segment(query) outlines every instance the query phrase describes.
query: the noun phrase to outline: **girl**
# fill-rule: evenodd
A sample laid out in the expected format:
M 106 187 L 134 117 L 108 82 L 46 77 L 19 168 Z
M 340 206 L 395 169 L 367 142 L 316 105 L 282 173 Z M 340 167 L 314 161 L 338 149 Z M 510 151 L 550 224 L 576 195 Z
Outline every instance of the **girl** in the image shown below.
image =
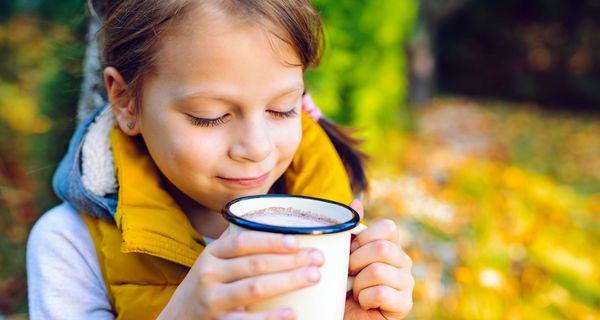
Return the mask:
M 353 140 L 320 116 L 304 92 L 303 74 L 306 68 L 318 64 L 322 30 L 319 18 L 309 1 L 171 0 L 128 0 L 109 3 L 102 32 L 103 39 L 104 79 L 110 104 L 97 110 L 76 130 L 69 149 L 54 177 L 55 192 L 66 202 L 48 212 L 35 225 L 27 246 L 30 311 L 31 319 L 67 318 L 72 319 L 294 319 L 293 311 L 285 309 L 253 314 L 243 311 L 247 304 L 318 283 L 320 266 L 325 261 L 319 250 L 299 249 L 294 236 L 251 232 L 234 233 L 226 231 L 226 222 L 218 212 L 228 201 L 241 196 L 282 192 L 320 197 L 347 203 L 352 200 L 352 186 L 357 194 L 366 188 L 359 154 L 352 148 Z M 385 220 L 374 223 L 351 243 L 350 273 L 356 275 L 352 293 L 346 300 L 346 319 L 401 319 L 411 310 L 413 282 L 410 259 L 400 248 L 394 222 Z M 362 215 L 361 202 L 356 200 L 350 205 Z

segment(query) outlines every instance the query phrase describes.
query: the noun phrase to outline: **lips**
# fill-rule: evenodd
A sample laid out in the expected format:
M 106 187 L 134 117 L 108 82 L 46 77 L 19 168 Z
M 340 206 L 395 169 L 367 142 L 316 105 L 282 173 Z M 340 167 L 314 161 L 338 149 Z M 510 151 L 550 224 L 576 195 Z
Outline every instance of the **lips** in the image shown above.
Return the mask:
M 237 178 L 221 177 L 217 177 L 221 180 L 226 183 L 231 185 L 238 186 L 248 187 L 257 186 L 265 182 L 269 176 L 270 172 L 268 172 L 258 177 L 246 178 Z

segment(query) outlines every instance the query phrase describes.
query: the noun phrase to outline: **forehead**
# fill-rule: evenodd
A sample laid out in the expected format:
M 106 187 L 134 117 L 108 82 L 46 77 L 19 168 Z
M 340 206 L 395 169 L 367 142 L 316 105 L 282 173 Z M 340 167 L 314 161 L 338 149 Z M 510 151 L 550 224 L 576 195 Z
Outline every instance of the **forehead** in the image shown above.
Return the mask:
M 302 77 L 302 66 L 299 58 L 293 49 L 286 43 L 268 31 L 262 26 L 256 23 L 238 18 L 231 17 L 221 13 L 196 11 L 163 34 L 154 61 L 155 76 L 164 80 L 173 82 L 194 84 L 206 82 L 234 82 L 246 88 L 251 88 L 257 85 L 272 84 L 290 77 Z

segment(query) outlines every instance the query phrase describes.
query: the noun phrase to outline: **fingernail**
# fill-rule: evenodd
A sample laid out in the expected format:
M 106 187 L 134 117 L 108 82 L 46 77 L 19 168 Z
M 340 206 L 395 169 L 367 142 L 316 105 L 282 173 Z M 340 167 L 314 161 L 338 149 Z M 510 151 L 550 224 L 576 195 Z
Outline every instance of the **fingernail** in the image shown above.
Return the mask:
M 314 264 L 318 265 L 322 263 L 324 259 L 323 255 L 318 251 L 312 251 L 310 254 L 310 259 L 312 264 Z
M 320 276 L 318 268 L 314 267 L 310 267 L 306 269 L 305 274 L 306 279 L 310 281 L 311 282 L 315 282 L 319 280 Z
M 356 241 L 352 241 L 351 244 L 350 248 L 350 252 L 352 252 L 356 250 L 359 246 L 359 243 Z
M 289 235 L 284 235 L 283 238 L 283 242 L 284 246 L 288 249 L 292 249 L 297 247 L 298 245 L 298 243 L 296 237 Z
M 291 320 L 295 319 L 295 316 L 292 310 L 290 309 L 285 309 L 281 311 L 279 315 L 280 315 L 280 319 L 285 320 Z

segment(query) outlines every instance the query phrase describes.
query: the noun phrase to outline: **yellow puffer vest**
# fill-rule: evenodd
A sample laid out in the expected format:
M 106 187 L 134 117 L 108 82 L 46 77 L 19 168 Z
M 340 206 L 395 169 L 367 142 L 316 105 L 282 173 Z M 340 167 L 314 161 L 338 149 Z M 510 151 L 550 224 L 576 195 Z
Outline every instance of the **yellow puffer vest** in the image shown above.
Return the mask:
M 203 238 L 191 225 L 186 216 L 167 192 L 162 188 L 159 172 L 144 147 L 117 129 L 113 127 L 111 139 L 119 188 L 117 211 L 115 217 L 116 224 L 82 213 L 93 239 L 108 295 L 117 319 L 153 319 L 158 316 L 205 246 Z M 352 199 L 349 179 L 342 163 L 331 142 L 321 127 L 303 112 L 302 117 L 303 136 L 298 150 L 285 175 L 286 187 L 289 194 L 320 197 L 348 204 Z

